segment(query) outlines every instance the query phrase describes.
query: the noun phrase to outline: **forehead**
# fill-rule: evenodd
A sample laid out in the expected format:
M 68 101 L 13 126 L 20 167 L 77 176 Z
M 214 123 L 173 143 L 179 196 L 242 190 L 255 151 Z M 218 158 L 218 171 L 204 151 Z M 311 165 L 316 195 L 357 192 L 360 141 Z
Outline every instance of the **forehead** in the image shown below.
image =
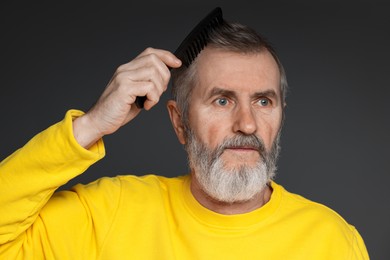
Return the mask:
M 241 92 L 255 92 L 272 90 L 280 96 L 280 73 L 277 63 L 269 52 L 265 50 L 258 53 L 250 53 L 246 54 L 211 48 L 205 48 L 198 57 L 197 62 L 197 85 L 194 90 L 193 95 L 205 95 L 215 87 L 223 88 L 229 90 Z

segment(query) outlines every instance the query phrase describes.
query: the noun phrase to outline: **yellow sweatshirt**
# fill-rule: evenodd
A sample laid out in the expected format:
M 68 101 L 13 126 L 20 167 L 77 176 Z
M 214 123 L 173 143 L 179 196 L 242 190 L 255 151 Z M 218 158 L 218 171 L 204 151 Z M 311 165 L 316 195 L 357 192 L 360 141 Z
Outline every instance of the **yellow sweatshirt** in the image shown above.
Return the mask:
M 191 180 L 190 175 L 172 178 L 150 175 L 142 177 L 130 176 L 120 176 L 113 178 L 102 178 L 88 185 L 77 185 L 70 191 L 54 192 L 57 188 L 84 171 L 95 162 L 104 156 L 104 147 L 101 140 L 89 150 L 82 149 L 73 138 L 72 129 L 72 118 L 82 113 L 78 111 L 69 111 L 63 121 L 40 133 L 21 149 L 0 163 L 0 259 L 187 259 L 369 259 L 363 240 L 354 227 L 345 222 L 338 214 L 326 207 L 289 192 L 276 183 L 272 183 L 273 192 L 270 201 L 262 207 L 249 213 L 229 216 L 218 214 L 201 206 L 192 195 L 189 188 Z

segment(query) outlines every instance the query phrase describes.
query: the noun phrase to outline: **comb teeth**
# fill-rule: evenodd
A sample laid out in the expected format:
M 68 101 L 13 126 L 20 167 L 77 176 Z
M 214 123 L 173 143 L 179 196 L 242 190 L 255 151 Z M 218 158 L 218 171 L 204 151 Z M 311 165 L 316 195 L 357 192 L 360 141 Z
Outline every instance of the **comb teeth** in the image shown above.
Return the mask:
M 195 59 L 207 44 L 209 40 L 210 33 L 218 27 L 223 21 L 222 10 L 219 6 L 213 10 L 203 19 L 199 22 L 187 36 L 180 45 L 177 49 L 174 54 L 181 60 L 184 66 L 188 67 Z M 146 96 L 141 97 L 136 97 L 135 103 L 138 108 L 143 108 Z
M 197 25 L 183 41 L 175 52 L 175 54 L 183 63 L 187 68 L 193 62 L 201 51 L 202 51 L 209 41 L 210 33 L 214 30 L 223 22 L 222 11 L 220 7 L 217 7 L 208 14 L 204 19 L 200 21 Z

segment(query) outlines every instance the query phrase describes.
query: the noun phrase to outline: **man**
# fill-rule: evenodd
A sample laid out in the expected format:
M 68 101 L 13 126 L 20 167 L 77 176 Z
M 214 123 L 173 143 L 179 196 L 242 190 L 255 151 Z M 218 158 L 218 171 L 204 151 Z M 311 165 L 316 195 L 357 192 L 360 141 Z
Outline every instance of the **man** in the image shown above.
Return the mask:
M 6 259 L 245 259 L 369 259 L 362 239 L 354 227 L 345 222 L 338 214 L 323 206 L 286 191 L 272 180 L 275 173 L 287 86 L 283 68 L 272 48 L 254 31 L 242 25 L 225 23 L 213 34 L 209 43 L 189 68 L 185 68 L 173 54 L 164 50 L 148 48 L 132 61 L 119 67 L 95 106 L 85 114 L 80 111 L 70 110 L 65 119 L 36 136 L 29 143 L 2 162 L 0 166 L 1 213 L 0 220 L 0 257 Z M 172 124 L 179 140 L 187 149 L 191 174 L 170 179 L 153 175 L 141 177 L 127 176 L 100 179 L 88 185 L 78 185 L 71 190 L 54 193 L 55 189 L 82 172 L 92 164 L 104 156 L 103 136 L 113 133 L 140 113 L 134 102 L 137 96 L 146 96 L 145 109 L 150 110 L 158 101 L 170 79 L 169 67 L 173 69 L 173 98 L 167 105 Z

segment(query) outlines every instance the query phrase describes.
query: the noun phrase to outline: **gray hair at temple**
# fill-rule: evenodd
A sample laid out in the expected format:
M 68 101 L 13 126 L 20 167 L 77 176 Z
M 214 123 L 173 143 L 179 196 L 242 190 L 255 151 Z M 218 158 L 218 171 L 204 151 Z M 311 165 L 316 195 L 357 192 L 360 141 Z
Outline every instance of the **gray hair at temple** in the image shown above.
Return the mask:
M 267 51 L 272 55 L 278 65 L 281 77 L 280 80 L 281 100 L 284 105 L 288 86 L 285 71 L 274 49 L 266 39 L 250 27 L 237 23 L 231 23 L 224 21 L 218 28 L 211 33 L 209 39 L 207 47 L 222 49 L 228 51 L 247 54 L 256 53 Z M 189 104 L 193 87 L 196 85 L 197 75 L 197 61 L 196 57 L 189 67 L 183 66 L 177 69 L 172 70 L 172 98 L 176 101 L 182 117 L 182 122 L 186 128 L 189 126 L 188 117 L 188 112 Z

